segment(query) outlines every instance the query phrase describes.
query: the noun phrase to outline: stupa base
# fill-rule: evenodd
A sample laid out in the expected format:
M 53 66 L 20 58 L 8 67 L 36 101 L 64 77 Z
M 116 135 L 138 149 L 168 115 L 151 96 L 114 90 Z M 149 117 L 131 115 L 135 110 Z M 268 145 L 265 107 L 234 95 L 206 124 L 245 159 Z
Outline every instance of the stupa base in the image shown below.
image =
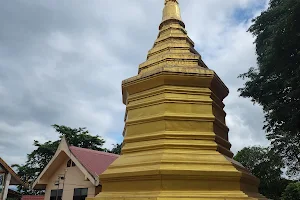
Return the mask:
M 196 200 L 194 199 L 201 200 L 267 200 L 265 197 L 257 193 L 244 193 L 240 191 L 229 191 L 225 192 L 225 191 L 221 192 L 213 191 L 205 191 L 197 192 L 193 191 L 183 192 L 165 192 L 158 192 L 152 191 L 154 192 L 146 193 L 113 193 L 103 194 L 105 193 L 100 194 L 94 198 L 87 198 L 87 200 L 143 200 Z
M 101 175 L 101 180 L 103 184 L 103 191 L 94 198 L 87 198 L 87 200 L 172 200 L 188 200 L 192 199 L 207 200 L 265 200 L 266 198 L 258 193 L 259 180 L 248 172 L 244 167 L 234 160 L 223 155 L 216 151 L 163 149 L 165 150 L 150 150 L 151 155 L 144 152 L 140 152 L 123 155 L 116 160 L 105 173 Z

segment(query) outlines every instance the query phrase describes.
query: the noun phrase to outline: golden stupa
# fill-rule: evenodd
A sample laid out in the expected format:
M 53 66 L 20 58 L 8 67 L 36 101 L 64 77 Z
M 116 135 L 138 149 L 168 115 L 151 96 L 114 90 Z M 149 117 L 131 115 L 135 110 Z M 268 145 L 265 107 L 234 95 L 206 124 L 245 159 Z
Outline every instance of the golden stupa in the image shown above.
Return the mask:
M 194 44 L 187 34 L 184 23 L 181 19 L 179 6 L 177 0 L 165 0 L 165 4 L 162 21 L 159 27 L 159 34 L 152 49 L 148 52 L 147 61 L 139 65 L 139 74 L 122 82 L 123 101 L 126 106 L 124 137 L 124 142 L 121 155 L 100 177 L 103 188 L 101 193 L 94 198 L 87 198 L 91 200 L 171 200 L 175 199 L 186 200 L 194 199 L 205 200 L 232 200 L 267 199 L 258 193 L 259 180 L 248 172 L 242 165 L 232 159 L 234 154 L 230 151 L 231 145 L 228 140 L 228 127 L 226 126 L 223 100 L 229 93 L 228 89 L 214 71 L 209 69 L 202 60 L 200 55 L 194 48 Z

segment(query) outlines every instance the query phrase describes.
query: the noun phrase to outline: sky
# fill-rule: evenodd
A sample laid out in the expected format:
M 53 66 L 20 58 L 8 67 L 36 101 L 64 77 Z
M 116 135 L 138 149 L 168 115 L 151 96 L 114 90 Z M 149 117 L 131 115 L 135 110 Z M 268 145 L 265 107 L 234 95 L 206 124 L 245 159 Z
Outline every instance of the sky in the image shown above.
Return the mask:
M 65 125 L 74 128 L 85 127 L 94 135 L 99 135 L 106 140 L 105 147 L 111 148 L 113 144 L 122 142 L 125 107 L 122 103 L 121 81 L 137 74 L 138 65 L 146 60 L 147 53 L 151 48 L 158 34 L 158 27 L 161 21 L 163 5 L 163 0 L 90 0 L 86 1 L 78 0 L 51 0 L 46 1 L 34 0 L 10 0 L 0 2 L 0 143 L 0 156 L 10 164 L 24 164 L 27 154 L 34 150 L 33 141 L 37 140 L 41 142 L 58 139 L 58 135 L 50 125 L 54 124 Z M 267 146 L 268 142 L 262 129 L 264 119 L 261 107 L 252 104 L 250 100 L 239 97 L 237 89 L 243 86 L 244 81 L 236 77 L 240 74 L 247 72 L 249 68 L 256 66 L 256 60 L 254 38 L 247 30 L 251 24 L 251 19 L 267 8 L 268 0 L 179 0 L 183 19 L 189 36 L 195 43 L 196 48 L 209 68 L 215 71 L 229 88 L 230 94 L 224 101 L 227 114 L 226 122 L 229 128 L 229 138 L 234 153 L 246 146 L 258 145 Z

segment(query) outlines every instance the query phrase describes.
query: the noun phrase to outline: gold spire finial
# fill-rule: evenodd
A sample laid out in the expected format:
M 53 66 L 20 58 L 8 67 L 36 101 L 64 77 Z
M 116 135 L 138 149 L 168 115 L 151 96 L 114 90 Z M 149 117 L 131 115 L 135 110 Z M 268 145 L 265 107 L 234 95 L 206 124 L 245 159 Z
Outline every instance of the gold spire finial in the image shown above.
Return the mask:
M 169 2 L 174 1 L 172 2 L 177 2 L 178 4 L 178 0 L 165 0 L 165 4 L 167 4 Z
M 170 19 L 174 19 L 179 20 L 181 21 L 181 17 L 179 5 L 178 0 L 165 0 L 165 6 L 163 11 L 163 15 L 162 22 L 163 22 Z

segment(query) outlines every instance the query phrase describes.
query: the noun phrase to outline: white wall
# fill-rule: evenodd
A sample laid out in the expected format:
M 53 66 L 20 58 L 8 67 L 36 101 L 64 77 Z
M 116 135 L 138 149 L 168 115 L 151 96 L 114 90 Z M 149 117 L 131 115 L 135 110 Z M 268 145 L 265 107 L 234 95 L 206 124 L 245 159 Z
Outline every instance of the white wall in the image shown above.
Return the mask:
M 47 184 L 45 196 L 45 200 L 50 200 L 50 196 L 51 190 L 55 190 L 59 188 L 58 187 L 55 183 L 58 179 L 58 175 L 62 175 L 65 174 L 65 180 L 60 180 L 60 182 L 59 189 L 63 189 L 63 195 L 62 200 L 72 200 L 73 198 L 74 188 L 88 188 L 88 197 L 94 197 L 95 195 L 95 187 L 89 180 L 85 180 L 84 174 L 81 172 L 77 166 L 73 167 L 68 167 L 67 169 L 67 161 L 69 160 L 65 160 L 61 165 L 58 170 L 56 170 L 55 174 L 53 174 L 49 180 L 48 184 Z

